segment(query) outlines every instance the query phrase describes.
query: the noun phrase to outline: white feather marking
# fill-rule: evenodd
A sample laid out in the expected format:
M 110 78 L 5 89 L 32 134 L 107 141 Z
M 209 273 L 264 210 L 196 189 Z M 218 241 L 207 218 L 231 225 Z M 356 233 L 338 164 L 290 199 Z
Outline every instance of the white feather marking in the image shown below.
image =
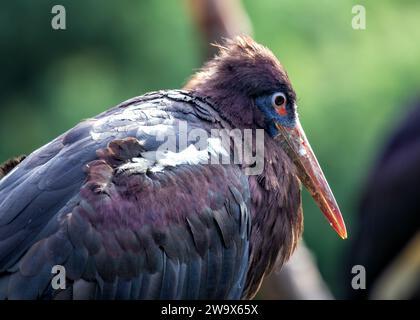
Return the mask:
M 211 155 L 216 156 L 220 155 L 225 156 L 229 156 L 229 153 L 223 148 L 222 143 L 220 138 L 210 138 L 207 140 L 208 144 L 208 151 Z
M 229 155 L 225 149 L 222 146 L 221 140 L 217 138 L 209 138 L 207 141 L 207 149 L 202 150 L 198 150 L 194 144 L 191 144 L 186 148 L 179 152 L 167 151 L 151 151 L 143 152 L 140 157 L 132 158 L 130 162 L 124 164 L 119 167 L 120 171 L 134 170 L 140 173 L 144 173 L 148 171 L 155 172 L 159 172 L 163 171 L 165 167 L 174 167 L 185 164 L 192 165 L 205 164 L 209 163 L 210 156 Z

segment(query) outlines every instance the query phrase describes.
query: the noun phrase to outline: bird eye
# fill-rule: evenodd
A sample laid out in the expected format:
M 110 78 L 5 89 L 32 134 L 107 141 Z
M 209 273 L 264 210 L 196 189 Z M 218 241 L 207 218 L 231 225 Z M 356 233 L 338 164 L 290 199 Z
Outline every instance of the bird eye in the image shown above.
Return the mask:
M 284 94 L 280 92 L 281 93 L 275 93 L 272 98 L 272 103 L 274 107 L 280 107 L 284 105 L 286 101 L 286 98 Z
M 286 102 L 287 100 L 285 95 L 281 92 L 273 94 L 272 99 L 272 104 L 279 114 L 283 116 L 287 114 L 286 107 Z

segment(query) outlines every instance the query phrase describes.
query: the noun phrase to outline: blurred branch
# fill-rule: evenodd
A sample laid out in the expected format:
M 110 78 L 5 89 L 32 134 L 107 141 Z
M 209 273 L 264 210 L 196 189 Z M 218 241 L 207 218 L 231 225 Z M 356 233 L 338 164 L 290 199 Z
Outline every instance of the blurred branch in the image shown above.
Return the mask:
M 247 14 L 240 0 L 188 0 L 189 7 L 194 21 L 201 33 L 206 46 L 206 58 L 213 56 L 216 51 L 214 47 L 208 45 L 211 43 L 219 42 L 224 38 L 230 38 L 242 34 L 252 35 L 252 31 L 251 24 Z
M 411 299 L 420 285 L 420 232 L 417 233 L 404 249 L 391 264 L 382 274 L 376 282 L 369 299 L 384 299 L 388 300 L 405 299 Z
M 280 270 L 274 272 L 264 280 L 263 284 L 259 292 L 259 298 L 271 300 L 275 299 L 290 300 L 326 300 L 333 299 L 332 295 L 324 281 L 317 267 L 313 256 L 302 240 L 291 258 Z

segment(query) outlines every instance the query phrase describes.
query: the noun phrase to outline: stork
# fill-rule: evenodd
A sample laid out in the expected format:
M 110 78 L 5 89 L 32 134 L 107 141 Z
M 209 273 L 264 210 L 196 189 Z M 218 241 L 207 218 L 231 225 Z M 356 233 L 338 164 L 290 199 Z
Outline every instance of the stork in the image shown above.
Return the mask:
M 249 299 L 255 295 L 263 278 L 272 270 L 276 261 L 284 262 L 290 257 L 302 232 L 301 183 L 307 188 L 335 231 L 343 238 L 348 237 L 341 213 L 298 119 L 295 93 L 285 70 L 270 50 L 248 37 L 238 37 L 218 46 L 220 52 L 194 75 L 182 90 L 169 90 L 149 93 L 126 101 L 93 118 L 84 121 L 26 157 L 0 180 L 0 299 Z M 186 131 L 239 130 L 263 131 L 262 138 L 249 146 L 253 151 L 262 142 L 264 166 L 259 174 L 246 174 L 253 165 L 248 163 L 215 163 L 203 161 L 212 156 L 232 155 L 234 150 L 209 137 L 203 150 L 192 143 L 185 145 L 178 143 L 175 151 L 162 150 L 162 145 L 168 142 L 160 136 L 170 133 L 176 138 L 180 136 L 180 123 L 187 123 Z M 59 265 L 65 268 L 66 289 L 55 289 L 51 286 L 52 268 Z

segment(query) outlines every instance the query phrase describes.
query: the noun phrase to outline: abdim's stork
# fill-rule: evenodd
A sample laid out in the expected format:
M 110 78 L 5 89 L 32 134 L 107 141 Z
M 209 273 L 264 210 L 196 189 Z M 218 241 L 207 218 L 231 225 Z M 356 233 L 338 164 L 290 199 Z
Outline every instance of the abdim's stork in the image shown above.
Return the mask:
M 219 54 L 194 75 L 183 90 L 160 91 L 131 99 L 91 119 L 86 120 L 28 156 L 0 181 L 0 298 L 121 299 L 205 299 L 212 298 L 227 299 L 250 298 L 254 296 L 263 278 L 272 268 L 279 255 L 283 262 L 291 255 L 302 230 L 302 219 L 299 179 L 307 187 L 332 226 L 342 238 L 346 238 L 346 230 L 338 207 L 298 120 L 295 102 L 296 97 L 285 70 L 269 50 L 246 37 L 239 37 L 221 46 Z M 220 139 L 208 138 L 207 149 L 201 149 L 192 144 L 176 143 L 176 151 L 162 151 L 162 145 L 170 140 L 165 134 L 171 132 L 177 143 L 181 138 L 181 122 L 186 123 L 186 133 L 209 132 L 214 129 L 263 130 L 263 138 L 253 144 L 250 149 L 263 142 L 263 171 L 256 175 L 245 174 L 253 165 L 239 162 L 217 163 L 203 161 L 211 155 L 233 154 L 234 148 L 226 149 Z M 57 265 L 64 267 L 66 282 L 65 290 L 51 285 L 52 268 Z

